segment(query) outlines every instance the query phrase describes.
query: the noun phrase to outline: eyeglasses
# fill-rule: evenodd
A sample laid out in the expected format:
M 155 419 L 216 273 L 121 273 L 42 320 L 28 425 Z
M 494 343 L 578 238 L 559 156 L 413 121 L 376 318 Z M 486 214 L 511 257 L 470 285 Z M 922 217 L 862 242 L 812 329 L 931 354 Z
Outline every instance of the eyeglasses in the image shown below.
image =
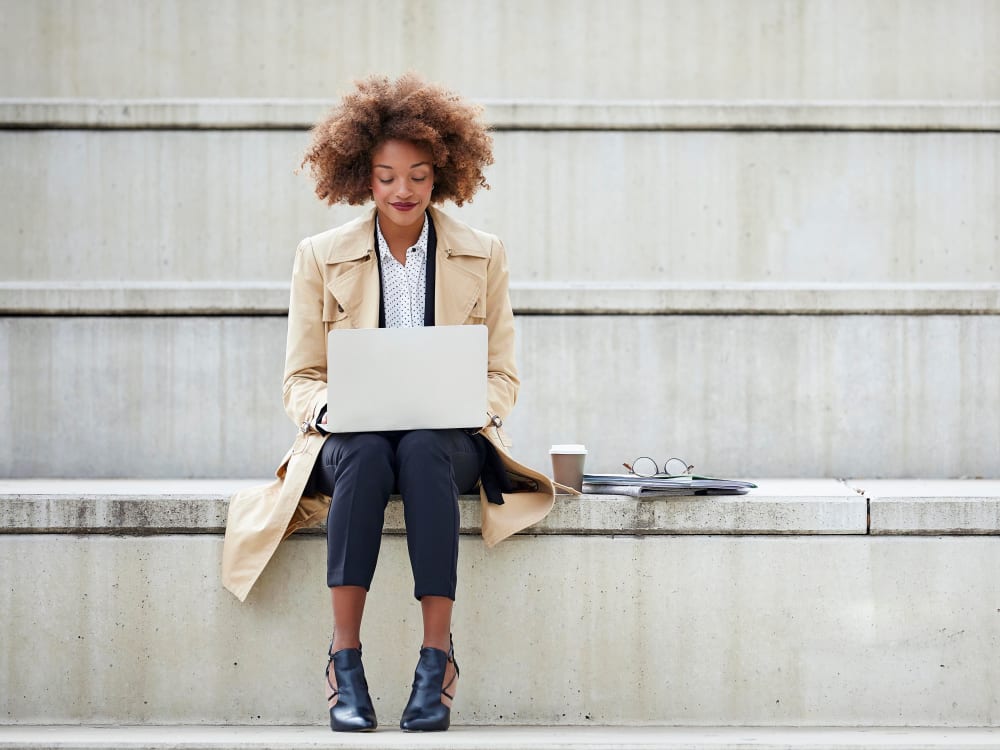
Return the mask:
M 675 457 L 668 458 L 663 464 L 661 473 L 659 464 L 653 458 L 646 456 L 640 456 L 634 460 L 631 464 L 627 463 L 622 464 L 628 471 L 631 474 L 642 477 L 667 476 L 677 476 L 691 473 L 694 467 L 681 458 Z M 669 468 L 674 461 L 680 465 L 681 471 L 672 475 Z

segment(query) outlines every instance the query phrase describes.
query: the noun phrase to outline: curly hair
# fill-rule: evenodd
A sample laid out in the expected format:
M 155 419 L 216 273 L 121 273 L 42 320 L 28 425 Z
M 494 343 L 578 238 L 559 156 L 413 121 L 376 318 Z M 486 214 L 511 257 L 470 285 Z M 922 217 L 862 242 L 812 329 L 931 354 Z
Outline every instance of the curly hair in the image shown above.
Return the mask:
M 340 202 L 359 206 L 371 199 L 372 155 L 387 140 L 405 140 L 424 146 L 431 152 L 434 168 L 434 185 L 431 201 L 437 203 L 450 199 L 458 206 L 471 199 L 480 187 L 489 188 L 482 170 L 493 163 L 492 138 L 481 118 L 482 108 L 439 86 L 427 83 L 414 73 L 407 73 L 393 81 L 384 76 L 371 76 L 355 83 L 355 90 L 344 96 L 340 103 L 312 129 L 312 141 L 300 166 L 309 165 L 317 196 L 331 205 Z

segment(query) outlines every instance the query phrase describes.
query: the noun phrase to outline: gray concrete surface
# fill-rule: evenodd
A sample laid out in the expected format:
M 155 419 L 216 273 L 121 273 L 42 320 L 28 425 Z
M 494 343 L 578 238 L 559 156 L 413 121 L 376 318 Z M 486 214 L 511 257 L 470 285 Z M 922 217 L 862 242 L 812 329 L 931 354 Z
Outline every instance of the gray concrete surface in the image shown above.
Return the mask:
M 756 536 L 605 536 L 515 537 L 488 551 L 478 539 L 462 536 L 454 630 L 462 675 L 454 717 L 459 724 L 635 724 L 813 726 L 1000 726 L 996 681 L 1000 668 L 1000 582 L 983 572 L 1000 566 L 1000 547 L 992 537 Z M 0 538 L 0 610 L 8 613 L 0 646 L 0 722 L 23 724 L 81 723 L 320 724 L 326 721 L 322 679 L 330 622 L 323 538 L 295 537 L 284 544 L 244 605 L 219 587 L 220 536 L 97 537 L 58 535 L 13 535 Z M 421 634 L 404 539 L 386 536 L 362 632 L 367 670 L 377 709 L 390 724 L 405 703 Z
M 908 750 L 983 750 L 1000 748 L 999 730 L 984 728 L 801 728 L 721 727 L 453 727 L 449 732 L 428 735 L 404 734 L 394 727 L 381 728 L 375 735 L 333 735 L 324 727 L 233 727 L 153 726 L 149 727 L 0 727 L 0 747 L 4 750 L 36 750 L 53 748 L 79 750 L 176 750 L 189 748 L 203 750 L 291 750 L 332 747 L 359 750 L 397 750 L 403 748 L 432 748 L 444 750 L 562 750 L 592 748 L 615 750 L 651 750 L 658 747 L 671 750 L 886 750 L 899 747 Z
M 575 535 L 618 533 L 641 535 L 654 534 L 864 534 L 867 526 L 865 499 L 841 482 L 828 479 L 759 479 L 758 488 L 746 496 L 686 496 L 640 500 L 617 496 L 557 496 L 555 508 L 544 521 L 530 528 L 527 533 Z M 0 533 L 114 533 L 118 534 L 221 533 L 225 525 L 228 497 L 238 488 L 254 483 L 243 480 L 81 480 L 0 480 Z M 468 495 L 460 503 L 462 533 L 477 534 L 481 526 L 479 495 Z M 395 496 L 388 506 L 384 530 L 390 534 L 405 533 L 401 500 Z
M 949 534 L 964 533 L 971 534 L 1000 532 L 1000 481 L 951 482 L 937 479 L 905 480 L 850 480 L 849 485 L 865 492 L 870 504 L 870 526 L 872 534 Z
M 551 443 L 586 442 L 593 469 L 609 471 L 641 454 L 662 460 L 677 454 L 704 473 L 743 476 L 999 477 L 1000 473 L 1000 423 L 992 417 L 1000 411 L 1000 380 L 991 372 L 1000 354 L 1000 329 L 997 316 L 954 317 L 836 316 L 638 316 L 521 317 L 519 361 L 524 384 L 515 412 L 508 421 L 517 448 L 531 461 Z
M 1000 103 L 993 101 L 773 101 L 565 100 L 512 99 L 482 99 L 485 119 L 493 130 L 769 130 L 958 131 L 983 132 L 1000 130 Z M 13 127 L 44 129 L 308 129 L 329 111 L 336 99 L 116 99 L 104 97 L 99 99 L 61 98 L 0 98 L 0 123 Z
M 308 136 L 301 129 L 358 74 L 414 67 L 482 101 L 499 131 L 492 190 L 457 215 L 506 239 L 521 313 L 519 352 L 526 387 L 510 424 L 521 459 L 545 467 L 549 442 L 586 441 L 593 469 L 610 469 L 638 454 L 682 455 L 704 472 L 741 475 L 1000 476 L 998 263 L 1000 5 L 989 0 L 890 2 L 807 0 L 510 4 L 437 0 L 419 6 L 224 0 L 141 6 L 121 0 L 7 0 L 2 7 L 0 97 L 74 97 L 73 101 L 0 102 L 0 130 L 1 282 L 41 283 L 0 289 L 6 312 L 51 315 L 0 319 L 0 475 L 259 476 L 271 470 L 293 431 L 278 407 L 284 288 L 295 242 L 357 213 L 318 206 L 304 177 L 292 174 Z M 997 692 L 1000 591 L 992 577 L 1000 512 L 993 483 L 902 485 L 867 479 L 817 499 L 792 484 L 749 499 L 657 502 L 563 498 L 538 535 L 520 536 L 491 551 L 464 535 L 457 627 L 463 674 L 456 721 L 547 726 L 446 739 L 466 747 L 600 745 L 618 736 L 609 728 L 582 739 L 556 724 L 734 724 L 711 737 L 633 733 L 633 746 L 876 747 L 997 746 L 992 732 L 908 731 L 907 724 L 1000 726 Z M 304 535 L 288 542 L 247 604 L 239 607 L 217 584 L 224 485 L 140 497 L 135 484 L 101 496 L 6 498 L 0 549 L 0 722 L 323 723 L 321 677 L 328 624 L 321 537 Z M 367 621 L 366 658 L 384 723 L 392 724 L 405 697 L 420 632 L 415 604 L 399 618 L 410 587 L 403 539 L 389 534 Z M 226 730 L 186 727 L 172 732 L 3 727 L 0 747 L 73 742 L 217 746 Z M 234 747 L 331 743 L 330 736 L 315 726 L 233 738 Z M 898 725 L 875 733 L 745 729 L 758 724 Z M 254 101 L 165 103 L 161 97 L 254 97 Z M 413 738 L 382 732 L 372 740 L 396 747 Z M 58 286 L 81 281 L 109 285 L 107 293 Z M 870 503 L 873 536 L 860 536 L 863 509 Z M 84 317 L 169 312 L 184 318 Z M 400 24 L 375 23 L 396 7 Z
M 932 314 L 1000 314 L 1000 283 L 928 284 L 815 283 L 811 284 L 768 283 L 572 282 L 513 282 L 510 295 L 515 314 L 639 314 L 643 315 L 750 314 L 888 314 L 901 315 Z M 287 315 L 289 282 L 92 282 L 0 281 L 0 315 Z
M 455 215 L 501 236 L 508 248 L 513 282 L 773 283 L 1000 283 L 1000 186 L 1000 133 L 925 133 L 513 131 L 496 134 L 496 165 L 487 173 L 492 187 Z M 308 176 L 294 174 L 309 137 L 304 131 L 52 131 L 0 130 L 0 166 L 8 178 L 0 185 L 2 281 L 287 282 L 297 241 L 359 214 L 356 207 L 327 208 L 314 198 Z
M 151 6 L 120 0 L 86 0 L 67 5 L 56 0 L 7 0 L 0 44 L 8 62 L 0 79 L 0 96 L 165 97 L 214 96 L 251 97 L 332 97 L 368 71 L 396 73 L 412 68 L 476 97 L 679 99 L 1000 99 L 1000 80 L 997 76 L 1000 10 L 992 0 L 926 0 L 917 4 L 864 0 L 711 0 L 691 3 L 638 0 L 613 5 L 598 0 L 498 3 L 487 0 L 437 0 L 414 6 L 400 0 L 377 4 L 314 0 L 290 6 L 279 0 L 221 0 L 208 6 L 194 0 Z
M 523 383 L 516 409 L 507 421 L 516 455 L 530 465 L 546 468 L 552 443 L 583 442 L 590 448 L 588 467 L 609 472 L 642 454 L 664 459 L 677 454 L 708 474 L 766 477 L 1000 477 L 1000 383 L 994 368 L 1000 357 L 1000 315 L 931 316 L 833 315 L 803 316 L 603 316 L 518 316 L 517 358 Z M 279 403 L 286 322 L 280 317 L 196 317 L 0 318 L 0 432 L 0 477 L 256 477 L 270 474 L 295 434 Z M 145 424 L 151 439 L 135 439 Z

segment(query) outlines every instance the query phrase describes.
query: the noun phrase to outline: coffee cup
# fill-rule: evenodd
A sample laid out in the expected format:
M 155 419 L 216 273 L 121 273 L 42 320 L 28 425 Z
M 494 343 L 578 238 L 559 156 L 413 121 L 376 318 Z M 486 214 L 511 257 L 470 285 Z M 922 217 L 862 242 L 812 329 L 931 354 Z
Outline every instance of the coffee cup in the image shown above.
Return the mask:
M 578 491 L 582 491 L 584 467 L 587 451 L 586 446 L 579 444 L 556 444 L 551 446 L 550 453 L 553 471 L 553 479 L 560 484 L 570 487 Z

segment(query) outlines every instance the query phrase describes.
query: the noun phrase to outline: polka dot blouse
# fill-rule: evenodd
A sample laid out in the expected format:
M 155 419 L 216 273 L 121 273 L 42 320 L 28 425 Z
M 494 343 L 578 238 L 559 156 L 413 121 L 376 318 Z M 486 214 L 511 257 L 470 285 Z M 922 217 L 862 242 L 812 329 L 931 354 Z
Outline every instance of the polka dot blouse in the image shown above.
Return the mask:
M 376 218 L 376 230 L 383 284 L 385 323 L 386 328 L 405 327 L 419 327 L 424 325 L 426 298 L 426 275 L 429 227 L 427 218 L 425 214 L 422 230 L 416 244 L 407 249 L 405 265 L 399 263 L 392 255 Z

